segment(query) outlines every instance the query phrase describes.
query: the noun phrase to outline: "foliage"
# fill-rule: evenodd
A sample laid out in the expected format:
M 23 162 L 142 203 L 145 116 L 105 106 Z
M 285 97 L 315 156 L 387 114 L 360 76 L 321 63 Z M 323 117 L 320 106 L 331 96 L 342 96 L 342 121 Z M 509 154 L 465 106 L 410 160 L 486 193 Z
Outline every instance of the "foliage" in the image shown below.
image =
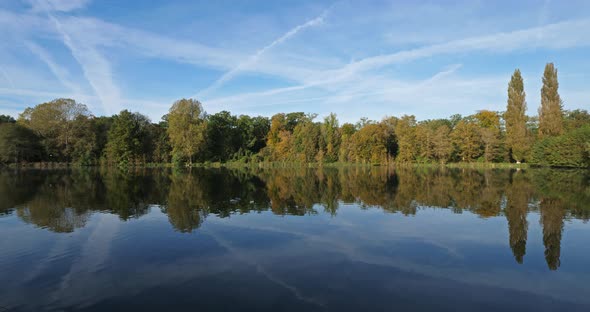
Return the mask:
M 180 160 L 187 160 L 191 165 L 196 155 L 204 150 L 206 142 L 206 133 L 207 125 L 203 117 L 204 113 L 201 103 L 193 99 L 181 99 L 173 104 L 169 111 L 168 118 L 168 134 L 172 148 L 172 153 Z
M 510 80 L 508 87 L 508 98 L 507 109 L 504 116 L 506 131 L 506 145 L 512 159 L 518 163 L 524 161 L 529 149 L 528 145 L 529 141 L 527 138 L 528 134 L 526 123 L 527 120 L 526 115 L 527 104 L 526 103 L 526 94 L 524 90 L 524 82 L 519 69 L 516 69 Z
M 18 124 L 12 123 L 0 123 L 0 163 L 16 163 L 24 161 L 38 161 L 42 155 L 42 148 L 39 141 L 39 137 L 31 130 Z
M 478 125 L 474 122 L 466 120 L 461 120 L 453 130 L 451 134 L 451 139 L 457 154 L 462 161 L 473 161 L 479 158 L 483 153 L 483 147 L 484 143 Z
M 536 143 L 533 148 L 533 153 L 531 162 L 538 165 L 553 166 L 576 167 L 590 167 L 590 125 L 587 125 L 557 137 L 548 137 L 541 140 Z
M 82 157 L 89 156 L 94 148 L 94 138 L 88 126 L 89 119 L 91 115 L 87 108 L 84 104 L 77 103 L 74 99 L 55 99 L 50 102 L 40 104 L 32 108 L 27 108 L 19 117 L 18 122 L 34 131 L 41 139 L 42 144 L 45 148 L 45 154 L 48 155 L 50 160 L 65 161 L 75 161 Z
M 557 69 L 555 68 L 553 63 L 548 63 L 545 68 L 543 78 L 542 77 L 543 85 L 541 92 L 541 105 L 539 109 L 539 133 L 541 137 L 550 136 L 556 136 L 563 133 L 563 122 L 562 101 L 558 92 L 559 85 L 557 75 Z
M 14 118 L 8 115 L 0 115 L 0 124 L 5 123 L 14 123 L 17 121 Z
M 106 146 L 106 155 L 110 163 L 117 164 L 121 166 L 132 165 L 136 163 L 146 163 L 149 159 L 151 152 L 150 138 L 149 134 L 150 122 L 147 117 L 138 113 L 132 113 L 127 110 L 123 110 L 119 114 L 114 116 L 112 125 L 108 134 L 108 142 Z

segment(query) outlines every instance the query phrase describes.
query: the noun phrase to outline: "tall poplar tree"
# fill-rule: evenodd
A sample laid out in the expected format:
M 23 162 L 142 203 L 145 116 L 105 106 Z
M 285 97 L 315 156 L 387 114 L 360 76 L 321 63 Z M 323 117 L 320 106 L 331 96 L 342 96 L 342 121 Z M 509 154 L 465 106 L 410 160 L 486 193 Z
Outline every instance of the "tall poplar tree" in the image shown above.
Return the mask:
M 539 109 L 539 133 L 541 137 L 552 136 L 556 136 L 563 133 L 563 121 L 562 102 L 558 92 L 559 85 L 557 75 L 557 69 L 555 68 L 553 63 L 548 63 L 545 68 L 543 78 L 542 77 L 543 85 L 541 92 L 541 106 Z
M 512 159 L 518 163 L 523 161 L 528 150 L 528 146 L 526 120 L 526 94 L 524 90 L 524 83 L 519 69 L 516 69 L 514 72 L 508 85 L 508 94 L 507 109 L 504 116 L 506 129 L 506 145 L 510 152 Z

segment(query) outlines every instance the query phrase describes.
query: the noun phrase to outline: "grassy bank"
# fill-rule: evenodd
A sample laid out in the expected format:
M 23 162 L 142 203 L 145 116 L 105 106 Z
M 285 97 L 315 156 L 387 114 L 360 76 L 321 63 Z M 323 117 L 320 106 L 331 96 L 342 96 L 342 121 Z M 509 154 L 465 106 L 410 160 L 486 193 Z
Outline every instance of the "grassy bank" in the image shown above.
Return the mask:
M 211 162 L 193 163 L 192 167 L 215 168 L 244 168 L 248 167 L 253 168 L 328 168 L 351 167 L 383 167 L 396 168 L 401 167 L 436 168 L 440 167 L 453 168 L 488 169 L 524 169 L 532 167 L 540 167 L 524 163 L 519 164 L 513 163 L 496 163 L 474 162 L 448 163 L 444 164 L 436 163 L 397 163 L 381 164 L 359 163 L 340 162 L 330 163 L 314 163 L 292 162 L 235 162 L 232 161 L 228 162 Z M 57 169 L 97 167 L 117 167 L 103 164 L 93 165 L 84 165 L 77 163 L 38 162 L 34 163 L 30 163 L 10 164 L 0 165 L 6 168 Z M 157 168 L 178 168 L 191 167 L 186 164 L 180 165 L 172 163 L 149 163 L 128 166 L 128 167 Z

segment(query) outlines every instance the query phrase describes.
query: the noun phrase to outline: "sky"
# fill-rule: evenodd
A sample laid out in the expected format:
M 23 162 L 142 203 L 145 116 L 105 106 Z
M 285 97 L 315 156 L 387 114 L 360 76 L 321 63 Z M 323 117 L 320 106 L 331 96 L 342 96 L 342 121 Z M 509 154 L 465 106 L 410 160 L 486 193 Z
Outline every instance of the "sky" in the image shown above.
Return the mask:
M 529 114 L 536 115 L 540 101 L 541 78 L 546 62 L 553 62 L 558 69 L 561 95 L 565 109 L 590 109 L 590 1 L 476 1 L 338 1 L 296 0 L 266 1 L 243 0 L 193 1 L 176 0 L 154 1 L 130 0 L 0 0 L 0 113 L 16 116 L 26 108 L 61 97 L 72 98 L 87 105 L 94 115 L 113 115 L 124 109 L 141 112 L 157 123 L 175 101 L 181 98 L 197 98 L 209 115 L 224 110 L 237 114 L 271 116 L 275 113 L 301 111 L 325 116 L 333 111 L 341 121 L 354 122 L 365 116 L 376 121 L 386 116 L 415 115 L 419 120 L 447 117 L 456 113 L 468 115 L 482 109 L 501 111 L 506 108 L 507 84 L 514 69 L 519 68 L 523 74 Z

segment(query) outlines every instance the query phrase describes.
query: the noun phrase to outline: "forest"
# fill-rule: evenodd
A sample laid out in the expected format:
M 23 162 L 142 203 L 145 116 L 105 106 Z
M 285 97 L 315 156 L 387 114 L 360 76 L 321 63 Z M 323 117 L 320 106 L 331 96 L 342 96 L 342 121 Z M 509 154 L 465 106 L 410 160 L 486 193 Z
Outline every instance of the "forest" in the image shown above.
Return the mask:
M 526 116 L 527 106 L 523 77 L 517 68 L 508 82 L 506 108 L 503 112 L 480 110 L 469 116 L 453 115 L 448 118 L 418 121 L 414 115 L 388 116 L 379 121 L 362 118 L 355 124 L 347 123 L 340 124 L 335 114 L 331 114 L 321 120 L 316 120 L 318 115 L 302 112 L 280 113 L 269 118 L 261 116 L 233 115 L 225 110 L 211 115 L 205 112 L 200 102 L 194 99 L 182 99 L 173 103 L 168 113 L 155 123 L 141 113 L 124 110 L 113 116 L 94 116 L 85 105 L 72 99 L 61 98 L 27 108 L 16 118 L 4 115 L 0 115 L 0 164 L 73 164 L 83 166 L 143 166 L 153 164 L 172 164 L 190 166 L 205 163 L 260 163 L 264 162 L 301 163 L 357 163 L 377 165 L 391 165 L 409 163 L 439 164 L 454 163 L 525 163 L 542 166 L 571 167 L 590 167 L 590 114 L 584 109 L 564 110 L 559 93 L 557 70 L 553 63 L 547 63 L 542 77 L 541 102 L 536 116 Z

